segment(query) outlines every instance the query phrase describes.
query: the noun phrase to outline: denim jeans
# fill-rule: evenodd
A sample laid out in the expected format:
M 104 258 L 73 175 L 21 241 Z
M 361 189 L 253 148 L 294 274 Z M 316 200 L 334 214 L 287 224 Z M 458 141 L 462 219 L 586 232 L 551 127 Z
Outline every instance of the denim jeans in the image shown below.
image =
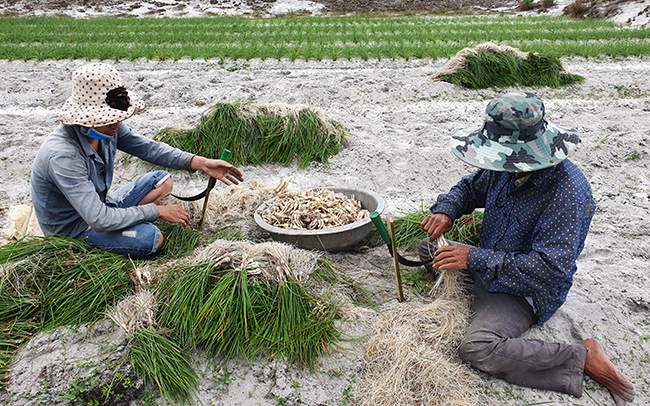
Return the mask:
M 540 340 L 521 338 L 521 335 L 538 322 L 532 307 L 526 298 L 503 293 L 489 292 L 482 278 L 483 273 L 473 272 L 474 284 L 471 321 L 460 346 L 459 354 L 462 359 L 475 368 L 498 377 L 510 383 L 523 386 L 566 393 L 578 397 L 582 395 L 584 380 L 584 369 L 587 353 L 587 348 L 578 343 L 551 343 Z M 428 238 L 421 241 L 419 245 L 420 259 L 425 260 L 432 258 L 426 256 L 436 251 L 435 242 L 429 243 Z M 449 245 L 455 245 L 450 240 Z
M 80 239 L 85 240 L 89 245 L 120 254 L 136 257 L 143 257 L 156 252 L 162 235 L 159 229 L 153 223 L 145 222 L 120 230 L 105 232 L 97 232 L 89 228 L 81 235 Z M 107 196 L 107 204 L 117 207 L 123 208 L 137 205 L 154 187 L 157 183 L 169 175 L 166 171 L 160 170 L 139 176 L 133 181 Z

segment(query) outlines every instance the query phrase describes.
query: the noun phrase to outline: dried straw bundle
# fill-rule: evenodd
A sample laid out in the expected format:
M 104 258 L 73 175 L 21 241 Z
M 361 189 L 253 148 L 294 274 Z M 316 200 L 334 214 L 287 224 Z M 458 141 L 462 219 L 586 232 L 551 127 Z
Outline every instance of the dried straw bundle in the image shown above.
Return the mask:
M 387 405 L 476 405 L 480 400 L 480 378 L 468 366 L 461 363 L 457 353 L 459 344 L 469 320 L 470 298 L 466 293 L 462 273 L 455 271 L 442 272 L 439 281 L 431 292 L 437 296 L 431 303 L 394 303 L 377 320 L 375 327 L 376 335 L 369 340 L 364 357 L 364 373 L 357 396 L 360 404 L 378 406 Z

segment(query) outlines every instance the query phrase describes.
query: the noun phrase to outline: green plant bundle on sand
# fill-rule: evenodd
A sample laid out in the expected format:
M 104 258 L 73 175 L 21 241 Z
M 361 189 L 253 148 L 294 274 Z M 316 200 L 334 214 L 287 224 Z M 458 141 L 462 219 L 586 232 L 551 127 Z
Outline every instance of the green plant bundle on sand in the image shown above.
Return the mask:
M 0 280 L 0 308 L 12 311 L 1 311 L 0 323 L 9 323 L 33 319 L 38 321 L 38 328 L 45 330 L 65 325 L 78 325 L 96 321 L 101 317 L 107 306 L 113 305 L 123 298 L 132 287 L 127 270 L 128 260 L 121 256 L 105 251 L 91 248 L 86 244 L 76 240 L 61 238 L 35 238 L 22 240 L 0 248 L 0 265 L 2 269 Z
M 0 247 L 0 383 L 6 386 L 8 366 L 19 347 L 40 332 L 61 326 L 76 326 L 100 321 L 108 317 L 128 333 L 129 347 L 127 359 L 137 372 L 158 388 L 165 399 L 177 405 L 192 396 L 197 377 L 189 361 L 193 349 L 201 349 L 225 362 L 236 356 L 251 358 L 259 356 L 282 358 L 289 364 L 314 370 L 318 357 L 339 348 L 340 333 L 335 324 L 340 307 L 311 292 L 305 283 L 309 275 L 324 264 L 317 255 L 283 244 L 271 242 L 258 244 L 242 241 L 217 240 L 190 258 L 182 258 L 163 263 L 162 259 L 133 262 L 125 257 L 89 247 L 82 242 L 63 238 L 29 238 Z M 151 275 L 152 264 L 156 264 L 156 275 Z
M 444 81 L 472 89 L 480 89 L 494 87 L 503 88 L 518 85 L 535 87 L 540 86 L 546 86 L 554 88 L 582 81 L 584 77 L 569 73 L 558 57 L 550 56 L 537 53 L 526 53 L 508 46 L 501 46 L 491 43 L 483 43 L 474 48 L 466 48 L 460 51 L 438 72 L 430 77 L 428 81 Z
M 158 295 L 165 303 L 159 315 L 160 323 L 167 326 L 181 336 L 184 342 L 204 348 L 211 354 L 222 356 L 227 360 L 235 356 L 253 357 L 259 355 L 282 357 L 290 364 L 298 364 L 313 368 L 317 358 L 333 348 L 339 336 L 334 324 L 337 313 L 336 306 L 321 299 L 307 290 L 302 282 L 319 266 L 316 256 L 281 243 L 267 243 L 255 244 L 244 241 L 216 240 L 195 258 L 196 264 L 189 264 L 170 271 Z
M 394 218 L 394 224 L 396 244 L 400 249 L 406 251 L 416 249 L 418 242 L 423 238 L 427 237 L 427 233 L 419 227 L 421 223 L 430 212 L 428 208 L 423 208 L 412 212 L 404 212 L 401 216 Z M 446 239 L 478 247 L 480 244 L 480 234 L 483 218 L 483 211 L 475 211 L 471 213 L 462 216 L 454 222 L 450 231 L 444 235 Z M 384 245 L 383 241 L 375 228 L 370 235 L 368 245 L 375 247 Z
M 0 247 L 0 388 L 7 383 L 6 369 L 19 346 L 39 332 L 67 325 L 77 326 L 102 319 L 106 310 L 120 301 L 133 288 L 128 273 L 128 260 L 124 257 L 102 250 L 92 249 L 86 244 L 76 240 L 63 238 L 28 238 Z
M 133 366 L 138 373 L 144 376 L 159 389 L 163 397 L 173 404 L 181 404 L 190 397 L 195 388 L 198 378 L 182 346 L 177 343 L 166 334 L 158 331 L 153 327 L 136 329 L 131 336 L 131 343 L 129 353 L 129 358 Z
M 156 139 L 189 152 L 212 158 L 218 158 L 225 148 L 234 152 L 229 162 L 235 165 L 257 165 L 269 163 L 287 164 L 296 158 L 299 167 L 306 167 L 312 160 L 327 163 L 329 157 L 336 154 L 344 147 L 348 132 L 337 122 L 326 117 L 324 113 L 300 105 L 237 103 L 219 103 L 209 109 L 201 118 L 195 129 L 185 130 L 170 128 L 164 129 L 156 135 Z

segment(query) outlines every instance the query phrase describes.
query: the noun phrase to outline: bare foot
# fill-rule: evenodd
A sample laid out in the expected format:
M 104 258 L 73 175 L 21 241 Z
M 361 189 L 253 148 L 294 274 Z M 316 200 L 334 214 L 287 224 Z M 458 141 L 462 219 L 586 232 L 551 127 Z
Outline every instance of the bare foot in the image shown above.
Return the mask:
M 634 399 L 634 390 L 633 386 L 616 368 L 607 358 L 598 343 L 592 339 L 587 339 L 580 343 L 588 349 L 584 372 L 593 379 L 604 386 L 609 390 L 613 397 L 617 406 L 624 406 Z

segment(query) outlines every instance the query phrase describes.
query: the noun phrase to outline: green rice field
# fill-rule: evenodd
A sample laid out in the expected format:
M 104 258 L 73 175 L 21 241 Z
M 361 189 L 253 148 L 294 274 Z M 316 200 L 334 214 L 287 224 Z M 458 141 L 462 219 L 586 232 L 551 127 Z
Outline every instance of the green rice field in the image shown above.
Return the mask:
M 401 16 L 397 17 L 290 17 L 274 18 L 214 17 L 178 19 L 134 18 L 109 18 L 77 19 L 61 17 L 0 17 L 0 58 L 9 60 L 82 59 L 118 60 L 143 58 L 156 60 L 201 59 L 287 59 L 291 60 L 432 58 L 449 57 L 464 48 L 487 41 L 554 56 L 641 56 L 650 54 L 650 29 L 625 27 L 616 23 L 593 19 L 579 20 L 562 17 L 534 16 L 470 16 L 454 17 L 432 16 Z

